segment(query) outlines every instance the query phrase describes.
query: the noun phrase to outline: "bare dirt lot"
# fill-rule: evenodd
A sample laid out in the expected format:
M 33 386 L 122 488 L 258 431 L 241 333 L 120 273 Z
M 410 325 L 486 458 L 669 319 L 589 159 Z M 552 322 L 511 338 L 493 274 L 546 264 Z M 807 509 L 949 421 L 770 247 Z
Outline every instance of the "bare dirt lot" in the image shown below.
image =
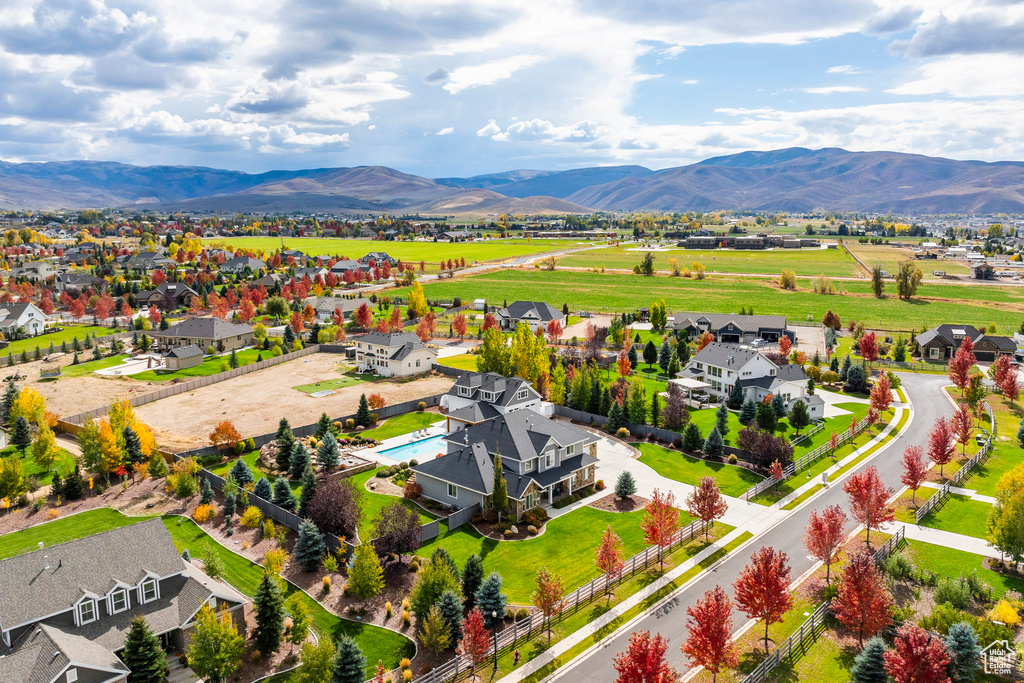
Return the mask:
M 321 398 L 314 398 L 291 388 L 339 376 L 339 356 L 330 354 L 314 354 L 309 356 L 216 384 L 138 407 L 136 413 L 140 419 L 150 425 L 161 447 L 175 451 L 209 445 L 209 435 L 217 424 L 226 419 L 231 421 L 243 436 L 256 435 L 275 431 L 281 417 L 287 417 L 293 426 L 311 424 L 325 411 L 331 418 L 355 413 L 361 393 L 380 393 L 391 404 L 446 391 L 454 381 L 446 376 L 425 377 L 410 381 L 385 381 L 358 384 L 340 389 L 333 395 Z

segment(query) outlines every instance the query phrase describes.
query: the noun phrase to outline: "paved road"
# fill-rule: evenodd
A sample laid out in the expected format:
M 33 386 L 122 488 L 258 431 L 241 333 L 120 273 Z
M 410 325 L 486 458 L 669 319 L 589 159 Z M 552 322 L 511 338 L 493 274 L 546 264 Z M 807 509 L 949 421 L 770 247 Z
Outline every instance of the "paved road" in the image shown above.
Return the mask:
M 586 681 L 590 683 L 613 683 L 617 677 L 612 662 L 615 654 L 626 649 L 630 632 L 647 630 L 660 633 L 670 640 L 669 661 L 681 672 L 688 669 L 679 648 L 686 635 L 686 610 L 715 585 L 721 585 L 732 593 L 731 585 L 753 553 L 761 546 L 770 545 L 789 556 L 793 580 L 801 576 L 816 563 L 807 556 L 801 538 L 811 511 L 835 504 L 847 508 L 847 496 L 841 489 L 849 473 L 808 503 L 794 511 L 791 516 L 773 526 L 746 546 L 700 577 L 687 588 L 666 599 L 560 670 L 547 680 L 552 681 Z M 952 414 L 953 408 L 944 396 L 941 387 L 949 383 L 945 376 L 900 374 L 914 408 L 914 412 L 904 432 L 868 462 L 877 467 L 884 482 L 895 491 L 901 488 L 901 453 L 907 445 L 926 443 L 929 429 L 938 417 Z M 659 618 L 658 608 L 674 597 L 679 598 L 679 604 Z M 738 627 L 748 620 L 741 613 L 733 613 L 734 625 Z

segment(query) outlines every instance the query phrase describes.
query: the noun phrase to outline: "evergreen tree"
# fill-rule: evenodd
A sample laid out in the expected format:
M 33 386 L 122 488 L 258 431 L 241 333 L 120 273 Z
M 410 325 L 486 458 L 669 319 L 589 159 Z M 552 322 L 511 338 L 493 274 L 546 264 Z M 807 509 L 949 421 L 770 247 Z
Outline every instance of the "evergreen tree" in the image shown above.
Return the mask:
M 667 372 L 669 379 L 674 379 L 681 369 L 681 363 L 677 354 L 674 351 L 669 362 L 669 364 Z
M 33 357 L 34 360 L 41 360 L 42 358 L 42 354 L 41 350 L 38 345 L 37 345 L 34 352 Z
M 850 670 L 850 675 L 853 683 L 888 683 L 888 677 L 885 671 L 885 662 L 884 655 L 887 649 L 883 640 L 879 637 L 874 637 L 867 642 L 861 653 L 857 655 Z
M 698 450 L 702 447 L 703 439 L 699 428 L 693 421 L 687 424 L 682 435 L 682 446 L 683 450 L 691 452 Z
M 235 349 L 233 349 L 229 357 L 229 366 L 232 370 L 239 367 L 239 360 Z
M 716 411 L 716 429 L 721 437 L 723 437 L 728 434 L 730 429 L 728 424 L 729 412 L 726 405 L 722 404 Z
M 102 360 L 102 352 L 99 346 L 97 345 L 93 347 L 93 360 Z
M 600 415 L 607 417 L 611 407 L 612 400 L 610 390 L 608 387 L 604 387 L 601 392 L 599 410 Z
M 658 360 L 658 350 L 652 341 L 648 341 L 643 350 L 643 356 L 644 362 L 648 364 L 649 368 Z
M 754 420 L 756 413 L 756 403 L 751 399 L 749 398 L 744 401 L 740 410 L 739 421 L 743 426 L 747 426 Z
M 829 365 L 829 369 L 833 372 L 839 373 L 840 368 L 839 361 L 837 356 L 832 356 Z
M 667 372 L 672 356 L 672 349 L 668 341 L 666 339 L 661 345 L 658 352 L 658 364 L 664 372 Z
M 839 379 L 842 381 L 846 381 L 848 373 L 852 365 L 851 357 L 848 353 L 844 359 L 841 370 L 839 372 Z
M 285 328 L 283 336 L 284 343 L 290 352 L 295 340 L 295 335 L 289 324 Z
M 636 486 L 635 479 L 629 471 L 623 471 L 617 479 L 615 487 L 615 495 L 622 500 L 636 493 Z
M 690 349 L 688 343 L 684 340 L 680 340 L 676 348 L 676 354 L 681 365 L 686 365 L 690 359 Z
M 230 525 L 232 517 L 235 512 L 237 504 L 237 496 L 234 491 L 229 491 L 223 495 L 223 511 L 226 523 Z
M 84 483 L 81 475 L 79 466 L 76 464 L 72 473 L 64 480 L 63 489 L 63 495 L 66 500 L 77 500 L 81 498 L 84 487 Z
M 441 613 L 442 617 L 448 626 L 450 630 L 453 642 L 457 643 L 462 638 L 461 625 L 463 618 L 463 607 L 462 602 L 458 595 L 455 591 L 449 590 L 441 594 L 436 604 Z
M 253 600 L 253 605 L 256 625 L 253 631 L 254 648 L 267 657 L 272 656 L 280 646 L 285 618 L 284 601 L 278 580 L 268 572 L 264 572 Z
M 471 610 L 475 604 L 476 594 L 482 584 L 484 577 L 483 563 L 481 557 L 476 554 L 471 554 L 466 560 L 463 570 L 461 580 L 462 592 L 465 597 L 465 605 L 466 611 Z
M 315 473 L 311 465 L 304 471 L 301 483 L 301 491 L 299 500 L 298 515 L 303 518 L 308 518 L 308 508 L 317 488 L 317 481 Z
M 774 433 L 777 427 L 777 416 L 771 405 L 763 403 L 757 403 L 755 421 L 759 430 Z
M 166 664 L 166 658 L 158 638 L 154 635 L 143 617 L 136 617 L 131 620 L 131 624 L 121 658 L 130 671 L 128 678 L 128 683 L 163 683 Z
M 264 477 L 257 481 L 253 492 L 255 495 L 269 502 L 271 502 L 273 498 L 272 486 L 269 479 Z
M 733 388 L 727 400 L 728 409 L 739 410 L 744 402 L 744 393 L 738 380 L 733 386 Z
M 655 392 L 652 396 L 651 405 L 651 425 L 658 428 L 661 410 L 659 393 Z
M 332 433 L 323 438 L 317 448 L 317 464 L 325 474 L 329 474 L 333 469 L 337 467 L 340 459 L 340 454 L 336 437 Z
M 289 467 L 289 473 L 292 479 L 299 479 L 307 466 L 311 464 L 311 457 L 309 452 L 305 446 L 297 440 L 292 450 Z
M 349 574 L 349 586 L 353 594 L 360 598 L 366 599 L 378 595 L 384 587 L 383 569 L 380 564 L 379 559 L 372 545 L 368 543 L 364 543 L 356 547 L 352 564 Z
M 8 425 L 10 420 L 10 414 L 18 395 L 18 391 L 15 382 L 7 382 L 7 384 L 1 405 L 0 406 L 0 416 L 4 425 Z
M 1024 449 L 1024 420 L 1023 418 L 1017 432 L 1017 436 L 1018 444 Z
M 807 395 L 814 395 L 816 387 L 813 377 L 808 377 L 806 388 Z
M 492 510 L 497 513 L 499 521 L 508 508 L 508 501 L 507 484 L 503 473 L 500 449 L 496 451 L 493 462 L 494 477 L 492 489 L 491 502 Z
M 632 369 L 635 370 L 638 364 L 638 358 L 635 346 L 631 346 L 627 355 L 629 361 Z
M 476 602 L 484 617 L 485 624 L 489 629 L 504 619 L 507 596 L 501 592 L 502 578 L 498 572 L 491 572 L 479 589 L 476 596 Z
M 336 646 L 336 654 L 330 683 L 364 683 L 365 677 L 366 659 L 360 648 L 352 638 L 343 634 L 338 640 Z
M 784 401 L 781 394 L 777 394 L 773 397 L 772 404 L 772 409 L 777 419 L 783 419 L 788 413 Z
M 974 629 L 966 622 L 959 622 L 949 627 L 948 634 L 945 640 L 946 649 L 950 656 L 949 672 L 952 683 L 969 683 L 973 681 L 981 665 L 981 649 L 978 636 Z
M 122 431 L 123 441 L 124 445 L 122 453 L 122 459 L 128 469 L 133 465 L 143 461 L 145 457 L 142 452 L 140 439 L 130 425 L 126 425 Z
M 793 408 L 789 417 L 789 423 L 792 428 L 798 432 L 810 424 L 810 418 L 806 403 L 802 400 L 796 400 L 793 404 Z
M 365 427 L 372 424 L 368 401 L 365 394 L 361 394 L 355 418 L 355 425 Z
M 215 493 L 208 479 L 204 478 L 202 483 L 200 497 L 200 505 L 204 505 L 212 503 L 215 497 Z
M 712 457 L 721 457 L 724 451 L 724 444 L 721 436 L 716 428 L 712 429 L 704 443 L 702 449 L 705 455 Z
M 616 432 L 625 425 L 625 416 L 623 408 L 620 402 L 616 400 L 613 400 L 608 415 L 607 427 L 609 432 L 614 433 Z
M 15 428 L 11 440 L 11 444 L 18 448 L 21 452 L 23 457 L 32 440 L 28 422 L 24 416 L 18 416 L 15 424 Z
M 321 415 L 318 420 L 315 434 L 318 439 L 326 439 L 330 436 L 333 437 L 334 433 L 334 427 L 332 422 L 325 411 Z
M 275 460 L 279 470 L 286 471 L 290 468 L 291 457 L 296 441 L 290 426 L 285 418 L 282 418 L 275 437 L 276 449 Z
M 315 571 L 318 567 L 321 559 L 327 551 L 327 547 L 322 535 L 312 522 L 303 520 L 300 524 L 298 536 L 293 552 L 296 560 L 303 570 L 309 572 Z
M 589 393 L 589 401 L 586 410 L 591 413 L 599 413 L 602 391 L 601 384 L 599 380 L 595 378 L 592 383 L 590 392 Z
M 249 466 L 243 459 L 239 458 L 235 462 L 228 475 L 241 487 L 254 482 L 255 478 Z
M 286 477 L 280 476 L 275 481 L 273 487 L 273 503 L 286 510 L 294 511 L 297 506 L 298 502 L 292 490 Z

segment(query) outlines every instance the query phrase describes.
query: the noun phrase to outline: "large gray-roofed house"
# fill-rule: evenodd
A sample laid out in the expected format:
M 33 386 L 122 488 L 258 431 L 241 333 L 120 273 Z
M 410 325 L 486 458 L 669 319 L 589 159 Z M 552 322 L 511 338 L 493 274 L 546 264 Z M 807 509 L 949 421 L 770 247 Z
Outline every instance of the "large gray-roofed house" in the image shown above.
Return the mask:
M 258 274 L 261 270 L 266 271 L 266 262 L 249 256 L 237 256 L 226 261 L 219 266 L 219 270 L 224 273 L 233 274 L 242 274 L 247 266 L 253 274 Z
M 750 342 L 757 338 L 776 341 L 784 334 L 795 340 L 795 333 L 789 330 L 785 316 L 763 315 L 744 315 L 701 313 L 675 313 L 672 328 L 684 334 L 687 340 L 692 340 L 701 336 L 705 332 L 710 332 L 718 342 L 731 343 Z
M 356 338 L 356 359 L 357 369 L 364 372 L 375 372 L 383 376 L 410 376 L 431 370 L 437 358 L 436 350 L 428 347 L 414 334 L 399 332 L 371 332 Z
M 204 349 L 213 345 L 219 351 L 225 351 L 253 345 L 253 328 L 249 325 L 228 322 L 215 317 L 194 317 L 185 320 L 161 331 L 154 331 L 152 335 L 160 347 L 167 349 L 194 344 Z
M 938 361 L 949 361 L 956 353 L 965 338 L 970 338 L 974 345 L 974 354 L 978 361 L 992 362 L 1000 355 L 1013 355 L 1017 346 L 1013 339 L 1005 336 L 989 335 L 971 325 L 959 325 L 943 324 L 917 335 L 915 341 L 916 347 L 915 352 L 925 360 Z
M 0 672 L 5 676 L 4 681 L 31 683 L 66 683 L 69 671 L 77 683 L 118 683 L 125 680 L 129 670 L 113 652 L 84 638 L 69 635 L 58 629 L 41 624 L 37 626 L 23 639 L 23 643 L 16 652 L 0 657 Z
M 322 323 L 332 323 L 335 310 L 341 310 L 343 316 L 346 320 L 350 319 L 362 304 L 366 303 L 373 306 L 369 299 L 361 297 L 353 299 L 342 297 L 308 297 L 305 302 L 313 307 L 318 321 Z
M 506 377 L 497 373 L 466 372 L 460 375 L 441 402 L 442 408 L 447 409 L 448 427 L 449 431 L 463 428 L 463 424 L 476 424 L 501 414 L 523 410 L 541 411 L 541 396 L 524 379 L 517 377 Z
M 538 329 L 545 329 L 551 320 L 559 320 L 564 327 L 567 322 L 567 316 L 559 309 L 544 302 L 534 301 L 516 301 L 497 311 L 496 316 L 501 328 L 507 330 L 515 329 L 519 323 L 523 322 L 529 325 L 530 329 L 534 332 Z

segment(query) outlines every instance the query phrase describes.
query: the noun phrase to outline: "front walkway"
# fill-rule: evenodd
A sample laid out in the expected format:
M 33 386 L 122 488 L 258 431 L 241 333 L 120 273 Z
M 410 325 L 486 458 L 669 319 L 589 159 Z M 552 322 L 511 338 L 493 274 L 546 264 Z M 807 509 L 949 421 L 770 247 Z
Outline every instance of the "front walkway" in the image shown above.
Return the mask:
M 991 496 L 980 494 L 975 490 L 951 486 L 949 489 L 949 494 L 965 496 L 973 500 L 993 505 L 997 504 L 997 499 Z M 921 487 L 939 490 L 943 486 L 934 482 L 924 482 Z
M 901 522 L 893 522 L 881 528 L 884 533 L 892 534 L 899 528 L 903 527 L 907 539 L 930 543 L 935 545 L 996 559 L 1001 559 L 1004 555 L 988 544 L 985 540 L 952 532 Z

